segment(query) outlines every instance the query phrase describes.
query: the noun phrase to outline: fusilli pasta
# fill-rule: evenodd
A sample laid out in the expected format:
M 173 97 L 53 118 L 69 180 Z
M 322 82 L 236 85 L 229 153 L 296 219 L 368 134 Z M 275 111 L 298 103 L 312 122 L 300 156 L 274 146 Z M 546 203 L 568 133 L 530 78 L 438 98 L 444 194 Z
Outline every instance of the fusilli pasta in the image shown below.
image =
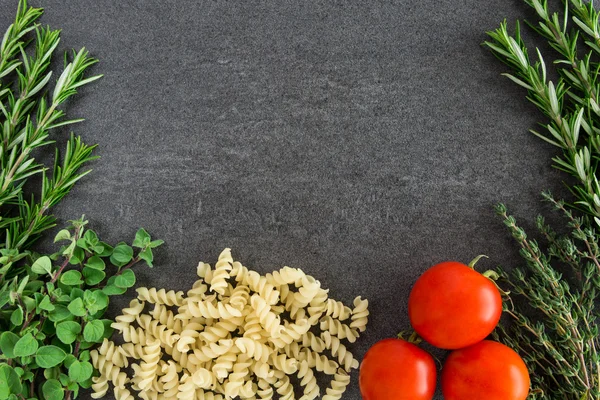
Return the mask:
M 111 383 L 116 400 L 133 400 L 135 390 L 143 400 L 176 399 L 180 400 L 271 399 L 292 400 L 295 390 L 289 376 L 296 374 L 303 393 L 301 400 L 313 400 L 322 393 L 314 373 L 318 371 L 333 378 L 323 394 L 323 400 L 339 400 L 350 381 L 349 371 L 358 367 L 358 363 L 343 342 L 353 343 L 365 329 L 368 319 L 368 301 L 358 297 L 354 299 L 353 308 L 328 297 L 328 290 L 322 288 L 320 282 L 296 268 L 285 267 L 263 276 L 233 260 L 230 249 L 224 249 L 213 269 L 206 263 L 199 263 L 196 271 L 199 278 L 187 292 L 141 287 L 137 289 L 137 295 L 115 320 L 111 326 L 121 333 L 125 343 L 118 345 L 106 339 L 98 349 L 90 352 L 93 365 L 101 375 L 92 379 L 93 399 L 101 398 L 107 393 Z M 130 363 L 133 375 L 130 379 L 124 369 Z M 144 306 L 153 303 L 150 311 L 144 314 Z

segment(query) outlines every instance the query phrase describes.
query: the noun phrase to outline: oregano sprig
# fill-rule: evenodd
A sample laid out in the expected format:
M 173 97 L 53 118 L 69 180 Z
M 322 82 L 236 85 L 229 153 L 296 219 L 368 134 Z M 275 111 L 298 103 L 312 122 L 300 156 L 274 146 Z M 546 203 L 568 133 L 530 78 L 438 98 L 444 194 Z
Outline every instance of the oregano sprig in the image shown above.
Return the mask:
M 102 241 L 94 231 L 87 229 L 87 221 L 83 218 L 73 221 L 70 228 L 59 231 L 54 240 L 65 244 L 55 253 L 30 257 L 24 267 L 28 274 L 23 278 L 16 277 L 5 283 L 0 293 L 0 379 L 3 373 L 14 383 L 5 397 L 0 387 L 0 399 L 21 398 L 59 399 L 76 397 L 80 389 L 90 387 L 93 369 L 90 363 L 89 349 L 112 335 L 111 320 L 102 318 L 109 304 L 109 296 L 122 294 L 135 285 L 136 279 L 133 267 L 142 262 L 152 267 L 153 249 L 163 244 L 162 240 L 152 240 L 149 234 L 143 229 L 138 230 L 131 245 L 121 242 L 113 246 Z

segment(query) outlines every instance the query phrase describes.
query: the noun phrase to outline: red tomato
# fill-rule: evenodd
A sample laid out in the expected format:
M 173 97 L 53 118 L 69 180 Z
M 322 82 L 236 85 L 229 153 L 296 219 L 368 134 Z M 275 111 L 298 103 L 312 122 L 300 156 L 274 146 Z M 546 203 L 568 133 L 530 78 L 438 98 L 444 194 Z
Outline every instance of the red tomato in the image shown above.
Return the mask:
M 454 351 L 449 355 L 443 367 L 441 383 L 444 400 L 470 400 L 475 399 L 498 400 L 523 400 L 527 398 L 530 386 L 530 379 L 528 371 L 524 362 L 518 354 L 510 348 L 500 343 L 486 340 L 469 347 Z
M 429 343 L 439 348 L 448 349 L 459 349 L 476 343 L 487 337 L 494 329 L 498 323 L 502 312 L 502 299 L 499 291 L 492 281 L 468 266 L 458 262 L 451 261 L 437 264 L 425 272 L 416 282 L 409 296 L 408 312 L 411 323 L 416 332 Z
M 436 383 L 436 366 L 432 356 L 412 343 L 399 339 L 385 339 L 378 342 L 367 351 L 360 366 L 359 383 L 361 394 L 363 400 L 431 400 L 434 394 Z

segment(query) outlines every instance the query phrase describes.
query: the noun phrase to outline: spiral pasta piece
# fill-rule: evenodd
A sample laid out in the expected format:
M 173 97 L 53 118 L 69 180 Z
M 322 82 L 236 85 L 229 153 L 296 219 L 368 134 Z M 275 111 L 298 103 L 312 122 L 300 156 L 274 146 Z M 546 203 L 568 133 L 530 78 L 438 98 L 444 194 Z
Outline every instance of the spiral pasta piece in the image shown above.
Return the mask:
M 320 283 L 312 277 L 306 274 L 301 281 L 301 285 L 298 290 L 298 292 L 294 293 L 294 302 L 292 310 L 292 318 L 294 315 L 293 309 L 302 308 L 308 306 L 318 293 L 320 288 Z
M 144 354 L 144 349 L 142 345 L 138 343 L 139 344 L 127 343 L 118 346 L 118 351 L 126 358 L 133 358 L 139 361 Z
M 212 371 L 219 380 L 223 380 L 223 379 L 228 377 L 230 372 L 233 371 L 234 364 L 236 363 L 238 350 L 233 346 L 228 352 L 221 355 L 217 357 L 213 366 L 212 367 Z
M 294 390 L 293 386 L 290 381 L 289 377 L 285 373 L 281 373 L 276 375 L 278 380 L 274 384 L 275 389 L 276 387 L 276 392 L 280 395 L 279 400 L 294 400 Z
M 188 302 L 185 305 L 189 314 L 194 317 L 200 317 L 218 319 L 229 319 L 242 316 L 242 312 L 238 309 L 229 304 L 225 304 L 222 302 L 218 302 L 215 300 L 202 300 L 198 298 L 190 298 Z
M 160 321 L 153 319 L 150 315 L 144 314 L 139 317 L 139 323 L 142 328 L 147 331 L 151 333 L 153 337 L 157 338 L 163 346 L 167 346 L 172 347 L 175 341 L 179 339 L 180 335 L 176 334 L 172 329 L 167 328 L 167 326 L 160 323 Z
M 250 290 L 255 292 L 271 306 L 277 304 L 280 298 L 280 292 L 263 276 L 254 271 L 250 271 L 246 279 L 246 283 Z
M 182 400 L 192 400 L 196 399 L 196 390 L 197 388 L 188 374 L 184 374 L 181 378 L 180 383 L 178 387 L 177 399 Z
M 245 306 L 249 303 L 250 295 L 250 287 L 243 285 L 241 285 L 236 287 L 231 291 L 231 295 L 229 300 L 229 304 L 235 308 L 241 311 L 243 310 Z
M 199 334 L 199 338 L 205 343 L 211 343 L 216 342 L 222 339 L 230 338 L 231 333 L 240 328 L 244 321 L 243 317 L 237 317 L 230 320 L 222 320 L 211 326 L 207 326 L 204 331 Z
M 258 361 L 265 363 L 269 360 L 270 355 L 273 353 L 273 349 L 266 345 L 258 341 L 247 338 L 239 338 L 234 341 L 235 345 L 239 350 L 243 354 Z
M 109 388 L 108 379 L 103 375 L 99 377 L 92 377 L 92 383 L 91 388 L 93 392 L 90 398 L 97 399 L 101 398 L 105 396 Z
M 265 337 L 263 329 L 258 316 L 255 311 L 251 311 L 246 317 L 245 322 L 243 328 L 243 336 L 255 340 L 260 340 Z
M 233 259 L 231 255 L 231 250 L 227 248 L 219 256 L 218 261 L 215 265 L 215 270 L 210 283 L 210 290 L 222 295 L 224 294 L 228 284 L 226 280 L 230 278 L 230 272 L 232 268 Z
M 265 300 L 255 293 L 251 298 L 251 305 L 259 319 L 260 322 L 264 329 L 269 333 L 272 338 L 279 338 L 284 328 L 280 323 L 280 318 L 270 310 L 270 307 Z
M 269 364 L 273 366 L 276 371 L 280 371 L 288 375 L 294 374 L 298 369 L 298 360 L 293 358 L 289 358 L 284 354 L 277 354 L 273 353 L 269 360 Z
M 176 398 L 177 394 L 179 390 L 179 376 L 178 374 L 181 367 L 178 368 L 178 364 L 174 360 L 170 360 L 161 367 L 161 371 L 163 374 L 160 378 L 160 382 L 162 383 L 164 392 L 164 396 L 169 399 Z
M 337 357 L 339 362 L 344 368 L 348 373 L 352 369 L 357 369 L 359 366 L 359 362 L 352 355 L 347 349 L 345 345 L 341 343 L 340 339 L 336 336 L 331 335 L 331 332 L 326 331 L 321 334 L 321 338 L 325 344 L 325 348 L 331 350 L 332 356 Z
M 108 361 L 120 368 L 127 367 L 128 365 L 128 361 L 126 357 L 125 358 L 120 350 L 119 352 L 119 347 L 115 345 L 115 343 L 105 338 L 104 339 L 99 349 L 98 350 L 94 350 L 98 356 L 102 356 Z
M 157 339 L 152 340 L 154 341 L 148 343 L 145 347 L 145 353 L 142 357 L 143 361 L 138 364 L 132 364 L 132 368 L 135 376 L 134 381 L 137 386 L 142 390 L 148 390 L 156 379 L 158 368 L 158 364 L 162 354 L 161 351 L 160 341 Z
M 195 281 L 190 290 L 188 290 L 186 294 L 188 298 L 191 297 L 205 297 L 207 292 L 209 291 L 209 287 L 204 281 L 200 279 Z
M 359 335 L 358 331 L 349 327 L 348 325 L 344 324 L 338 320 L 333 318 L 329 316 L 321 320 L 320 326 L 321 330 L 326 331 L 330 331 L 331 334 L 336 336 L 341 339 L 347 339 L 350 343 L 354 343 L 357 339 Z
M 364 300 L 359 296 L 353 300 L 354 308 L 352 311 L 350 327 L 358 329 L 358 331 L 363 332 L 365 331 L 368 320 L 369 311 L 368 310 L 368 300 L 366 299 Z
M 202 389 L 197 389 L 196 392 L 196 399 L 199 400 L 224 400 L 224 396 L 220 394 L 216 394 L 212 392 L 207 392 Z
M 193 349 L 193 352 L 196 358 L 201 362 L 206 362 L 210 360 L 214 360 L 230 351 L 234 345 L 233 340 L 229 339 L 223 339 L 216 343 L 210 343 L 197 349 Z
M 137 328 L 133 326 L 129 326 L 121 332 L 124 340 L 131 343 L 136 344 L 146 345 L 150 341 L 154 339 L 151 333 L 147 332 L 141 328 Z
M 113 393 L 116 400 L 136 400 L 128 389 L 119 387 L 115 387 Z
M 257 378 L 265 380 L 273 377 L 274 376 L 274 372 L 271 368 L 271 367 L 268 363 L 268 362 L 257 361 L 252 364 L 251 369 L 251 370 Z
M 326 393 L 321 400 L 338 400 L 342 398 L 342 396 L 350 382 L 350 377 L 347 372 L 342 369 L 339 369 L 334 376 L 334 379 L 331 381 L 330 386 L 326 389 Z
M 101 376 L 105 377 L 109 381 L 115 386 L 122 387 L 129 382 L 129 378 L 127 376 L 125 372 L 121 371 L 121 368 L 115 365 L 103 355 L 94 350 L 90 352 L 90 356 L 92 360 L 92 364 L 94 368 L 98 370 L 101 374 Z
M 316 379 L 312 370 L 309 366 L 307 361 L 303 360 L 305 361 L 300 362 L 298 370 L 298 376 L 301 380 L 300 385 L 304 387 L 303 395 L 300 400 L 311 400 L 316 398 L 320 394 L 320 390 Z
M 181 306 L 183 301 L 183 297 L 184 293 L 181 291 L 176 292 L 172 290 L 168 291 L 164 289 L 148 288 L 144 287 L 140 287 L 135 290 L 138 294 L 138 299 L 149 303 L 156 304 L 161 304 L 171 306 Z
M 136 299 L 132 299 L 130 303 L 129 307 L 122 309 L 122 315 L 116 316 L 115 321 L 110 325 L 115 329 L 122 330 L 124 329 L 136 320 L 137 316 L 143 311 L 145 304 L 144 302 L 141 302 Z
M 344 321 L 351 317 L 352 309 L 341 302 L 333 299 L 329 298 L 325 303 L 322 310 L 325 316 L 330 316 L 333 318 L 341 320 L 339 321 Z
M 305 333 L 302 337 L 302 341 L 301 346 L 308 348 L 315 352 L 320 353 L 324 351 L 326 347 L 326 342 L 322 338 L 317 336 L 310 331 Z
M 224 391 L 225 396 L 228 396 L 232 398 L 239 396 L 245 384 L 245 379 L 249 372 L 249 367 L 253 364 L 249 360 L 248 356 L 244 354 L 239 354 L 232 367 L 232 372 L 228 376 L 228 381 L 223 385 Z M 242 397 L 246 399 L 246 396 Z
M 158 323 L 165 325 L 169 329 L 173 330 L 173 332 L 177 334 L 181 333 L 184 320 L 175 318 L 175 313 L 162 304 L 156 304 L 150 314 L 151 317 L 160 322 Z
M 274 392 L 272 387 L 270 383 L 264 379 L 260 378 L 259 377 L 258 384 L 258 390 L 256 391 L 256 395 L 259 396 L 259 399 L 264 400 L 271 400 L 273 397 Z
M 203 389 L 211 389 L 215 387 L 217 383 L 217 379 L 214 373 L 209 370 L 205 368 L 200 368 L 194 372 L 191 378 L 196 387 Z
M 339 368 L 339 364 L 335 361 L 331 360 L 325 355 L 314 352 L 307 348 L 303 348 L 300 352 L 298 360 L 303 361 L 307 361 L 310 368 L 315 368 L 318 372 L 323 372 L 328 375 L 334 375 Z
M 268 282 L 275 286 L 280 286 L 293 284 L 298 286 L 305 275 L 302 271 L 296 268 L 291 268 L 286 266 L 272 273 L 267 273 L 265 276 Z

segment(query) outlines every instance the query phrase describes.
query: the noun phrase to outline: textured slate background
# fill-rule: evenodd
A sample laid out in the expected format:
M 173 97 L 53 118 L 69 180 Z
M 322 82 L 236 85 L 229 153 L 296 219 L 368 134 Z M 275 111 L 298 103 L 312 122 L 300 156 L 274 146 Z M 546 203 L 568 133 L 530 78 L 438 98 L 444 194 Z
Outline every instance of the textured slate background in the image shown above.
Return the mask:
M 129 240 L 140 225 L 168 243 L 158 251 L 156 268 L 139 270 L 140 284 L 185 290 L 193 283 L 198 260 L 212 262 L 227 245 L 241 261 L 263 273 L 285 265 L 300 267 L 320 280 L 334 298 L 349 302 L 358 294 L 370 299 L 371 316 L 369 330 L 352 349 L 359 359 L 374 342 L 408 328 L 406 302 L 413 281 L 430 265 L 449 258 L 466 262 L 481 252 L 490 256 L 481 266 L 517 265 L 517 251 L 491 207 L 498 201 L 506 202 L 523 221 L 540 211 L 540 190 L 560 187 L 561 176 L 548 166 L 553 150 L 528 133 L 540 116 L 524 101 L 524 93 L 500 75 L 504 68 L 481 46 L 486 31 L 496 28 L 501 20 L 531 15 L 520 0 L 408 1 L 196 1 L 32 0 L 33 5 L 47 8 L 42 22 L 63 30 L 62 49 L 85 46 L 102 61 L 93 71 L 106 77 L 83 92 L 68 108 L 71 115 L 88 118 L 74 129 L 89 142 L 99 143 L 100 161 L 56 211 L 62 222 L 85 213 L 106 241 Z M 0 0 L 0 27 L 4 30 L 13 17 L 17 0 Z M 360 400 L 356 372 L 344 399 Z M 113 315 L 129 298 L 114 303 Z

